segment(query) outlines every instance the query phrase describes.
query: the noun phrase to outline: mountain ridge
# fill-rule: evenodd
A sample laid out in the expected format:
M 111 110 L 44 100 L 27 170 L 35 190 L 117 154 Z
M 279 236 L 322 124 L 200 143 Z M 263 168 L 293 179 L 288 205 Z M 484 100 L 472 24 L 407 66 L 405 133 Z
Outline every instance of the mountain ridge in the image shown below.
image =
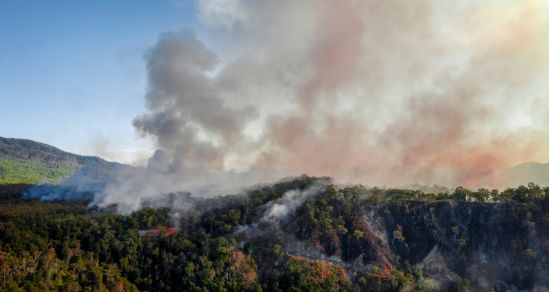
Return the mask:
M 505 170 L 505 173 L 508 179 L 508 184 L 512 186 L 523 185 L 533 182 L 539 185 L 544 186 L 549 186 L 549 163 L 531 162 L 525 162 L 516 165 Z
M 56 185 L 80 178 L 85 176 L 88 181 L 101 182 L 105 182 L 110 180 L 121 170 L 134 168 L 131 166 L 115 162 L 111 162 L 96 156 L 87 156 L 70 153 L 50 145 L 44 143 L 26 139 L 10 138 L 0 137 L 0 184 L 36 184 L 47 183 Z
M 91 180 L 95 183 L 102 183 L 110 181 L 121 171 L 135 169 L 135 167 L 121 163 L 108 161 L 98 156 L 88 156 L 71 153 L 45 143 L 27 139 L 0 137 L 0 184 L 38 184 L 45 183 L 57 185 L 66 182 L 70 183 L 85 177 L 87 181 Z M 522 163 L 501 170 L 506 181 L 506 187 L 525 185 L 532 182 L 542 186 L 549 186 L 549 163 L 531 161 Z

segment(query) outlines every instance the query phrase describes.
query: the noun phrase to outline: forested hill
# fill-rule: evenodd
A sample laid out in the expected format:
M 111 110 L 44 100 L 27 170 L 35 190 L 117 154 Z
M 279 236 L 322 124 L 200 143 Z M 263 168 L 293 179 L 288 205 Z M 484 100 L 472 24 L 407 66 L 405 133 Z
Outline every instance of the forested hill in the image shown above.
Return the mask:
M 106 181 L 113 177 L 120 170 L 126 168 L 130 168 L 130 166 L 106 161 L 98 157 L 90 156 L 82 156 L 66 152 L 49 145 L 30 140 L 22 139 L 6 138 L 0 137 L 0 185 L 13 184 L 37 184 L 42 183 L 57 184 L 69 180 L 73 177 L 83 174 L 89 179 L 96 181 Z
M 450 192 L 430 193 L 414 190 L 367 188 L 360 185 L 339 187 L 328 179 L 303 176 L 250 190 L 246 193 L 207 199 L 195 198 L 185 193 L 168 194 L 166 199 L 128 215 L 119 215 L 107 210 L 87 207 L 84 202 L 44 202 L 22 199 L 0 202 L 0 291 L 132 291 L 136 290 L 149 291 L 547 291 L 549 287 L 549 189 L 532 184 L 502 191 L 458 188 Z
M 160 194 L 142 202 L 143 208 L 129 215 L 115 214 L 116 206 L 100 209 L 82 200 L 62 201 L 63 195 L 50 202 L 32 200 L 33 196 L 21 196 L 22 190 L 12 183 L 67 182 L 81 175 L 95 182 L 105 181 L 127 166 L 108 162 L 96 157 L 77 156 L 34 141 L 0 138 L 0 175 L 15 196 L 0 197 L 0 291 L 134 291 L 486 291 L 549 291 L 549 187 L 540 187 L 534 183 L 504 190 L 469 190 L 465 188 L 425 190 L 367 188 L 361 185 L 336 185 L 331 179 L 303 176 L 253 188 L 244 193 L 210 198 L 196 198 L 187 193 Z

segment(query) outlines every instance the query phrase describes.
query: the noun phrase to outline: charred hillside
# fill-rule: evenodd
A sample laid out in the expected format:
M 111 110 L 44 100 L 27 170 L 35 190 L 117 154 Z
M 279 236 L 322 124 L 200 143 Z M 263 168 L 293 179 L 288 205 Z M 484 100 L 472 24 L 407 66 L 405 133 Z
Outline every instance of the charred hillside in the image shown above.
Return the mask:
M 251 189 L 246 193 L 207 199 L 194 197 L 187 193 L 174 193 L 144 203 L 145 208 L 128 215 L 117 215 L 109 209 L 90 208 L 78 202 L 40 202 L 29 199 L 0 203 L 0 256 L 3 263 L 0 286 L 9 288 L 40 288 L 95 287 L 169 291 L 174 290 L 245 290 L 284 291 L 293 290 L 316 291 L 463 291 L 512 290 L 544 291 L 548 288 L 549 222 L 549 189 L 543 189 L 533 184 L 501 192 L 484 190 L 472 191 L 460 187 L 452 192 L 430 193 L 411 190 L 367 188 L 362 186 L 341 186 L 333 184 L 330 179 L 305 176 Z
M 411 191 L 366 189 L 359 186 L 342 188 L 328 184 L 318 195 L 308 199 L 296 211 L 293 217 L 269 224 L 263 223 L 264 234 L 250 240 L 260 246 L 279 245 L 292 254 L 329 262 L 344 269 L 356 287 L 362 290 L 376 291 L 381 289 L 396 290 L 413 287 L 423 290 L 461 290 L 467 288 L 477 291 L 496 290 L 542 290 L 549 286 L 547 277 L 549 270 L 546 259 L 549 254 L 549 202 L 542 191 L 534 185 L 527 188 L 510 189 L 500 194 L 493 192 L 489 202 L 480 202 L 480 193 L 460 189 L 450 194 L 428 194 Z M 512 199 L 522 198 L 521 202 Z
M 381 206 L 377 212 L 384 222 L 390 247 L 397 256 L 399 264 L 410 265 L 423 269 L 424 274 L 432 277 L 444 286 L 457 276 L 467 280 L 471 287 L 483 291 L 497 288 L 501 290 L 530 290 L 549 286 L 549 267 L 546 261 L 549 251 L 549 201 L 545 199 L 534 203 L 500 202 L 495 203 L 479 202 L 457 202 L 450 200 L 431 202 L 394 202 Z

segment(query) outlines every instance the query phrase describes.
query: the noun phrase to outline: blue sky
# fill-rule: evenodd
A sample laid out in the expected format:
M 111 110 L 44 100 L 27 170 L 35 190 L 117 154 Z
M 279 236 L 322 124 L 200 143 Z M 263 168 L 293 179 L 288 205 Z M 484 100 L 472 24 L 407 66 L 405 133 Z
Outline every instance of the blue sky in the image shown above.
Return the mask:
M 0 8 L 0 136 L 32 139 L 53 145 L 68 151 L 85 154 L 100 154 L 108 158 L 127 162 L 137 152 L 150 148 L 150 141 L 137 137 L 131 123 L 133 118 L 144 112 L 144 96 L 146 88 L 146 75 L 144 53 L 153 46 L 161 33 L 183 29 L 197 30 L 193 1 L 124 0 L 114 1 L 99 0 L 81 1 L 1 0 Z

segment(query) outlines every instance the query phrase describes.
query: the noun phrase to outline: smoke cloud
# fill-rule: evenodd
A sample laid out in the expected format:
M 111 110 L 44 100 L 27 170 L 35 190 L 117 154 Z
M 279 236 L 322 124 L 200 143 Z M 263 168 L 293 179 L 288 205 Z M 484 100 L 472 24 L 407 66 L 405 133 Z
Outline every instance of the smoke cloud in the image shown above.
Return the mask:
M 358 181 L 372 185 L 432 184 L 499 187 L 507 181 L 501 169 L 529 160 L 548 161 L 549 153 L 542 148 L 548 143 L 549 83 L 544 77 L 549 75 L 549 23 L 546 4 L 541 1 L 470 1 L 451 3 L 431 0 L 407 1 L 348 0 L 338 1 L 290 1 L 200 0 L 196 5 L 205 30 L 219 36 L 216 47 L 224 49 L 216 53 L 190 31 L 164 33 L 146 55 L 148 75 L 147 111 L 133 122 L 138 132 L 156 141 L 158 150 L 144 170 L 124 176 L 97 200 L 102 203 L 125 202 L 136 205 L 143 196 L 183 189 L 208 195 L 223 191 L 237 191 L 243 186 L 294 174 L 327 175 L 341 182 Z
M 310 187 L 303 191 L 295 190 L 291 190 L 286 192 L 281 198 L 274 201 L 269 204 L 264 216 L 261 220 L 268 221 L 281 221 L 285 219 L 290 215 L 293 215 L 298 208 L 302 205 L 305 200 L 319 193 L 320 189 L 319 185 L 315 185 Z

